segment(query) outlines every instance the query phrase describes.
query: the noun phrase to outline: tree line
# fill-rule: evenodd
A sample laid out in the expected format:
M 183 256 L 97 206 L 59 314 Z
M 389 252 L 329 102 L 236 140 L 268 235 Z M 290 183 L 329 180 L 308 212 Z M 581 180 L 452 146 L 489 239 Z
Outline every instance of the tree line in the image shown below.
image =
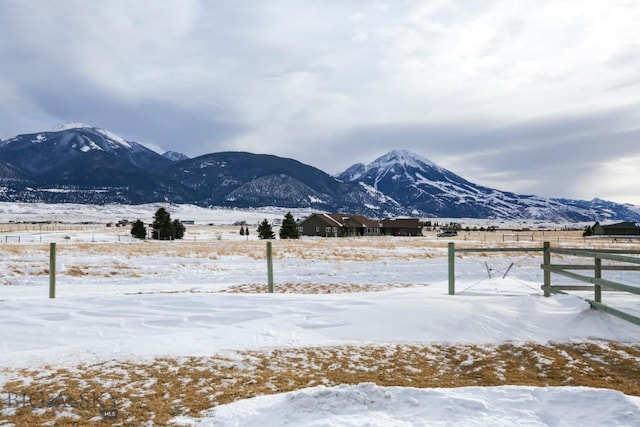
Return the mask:
M 159 208 L 154 215 L 154 219 L 151 228 L 151 239 L 158 240 L 168 240 L 183 239 L 186 228 L 178 219 L 172 220 L 168 211 L 164 208 Z M 284 217 L 279 233 L 280 239 L 300 239 L 300 233 L 298 226 L 292 214 L 289 211 Z M 258 226 L 256 231 L 259 239 L 275 239 L 275 234 L 271 223 L 265 218 Z M 144 223 L 139 219 L 133 223 L 131 230 L 131 235 L 136 238 L 145 240 L 148 236 L 148 230 Z M 244 236 L 249 236 L 250 232 L 248 226 L 241 224 L 240 234 Z
M 182 239 L 185 233 L 186 228 L 178 219 L 172 220 L 168 211 L 164 208 L 159 208 L 154 215 L 150 237 L 155 240 L 169 240 Z M 146 239 L 148 231 L 144 223 L 139 219 L 132 224 L 131 235 L 136 238 L 142 239 Z
M 300 239 L 300 232 L 297 224 L 292 214 L 288 212 L 283 219 L 279 234 L 280 239 Z M 275 235 L 271 223 L 265 218 L 259 225 L 257 229 L 258 237 L 261 239 L 275 239 Z

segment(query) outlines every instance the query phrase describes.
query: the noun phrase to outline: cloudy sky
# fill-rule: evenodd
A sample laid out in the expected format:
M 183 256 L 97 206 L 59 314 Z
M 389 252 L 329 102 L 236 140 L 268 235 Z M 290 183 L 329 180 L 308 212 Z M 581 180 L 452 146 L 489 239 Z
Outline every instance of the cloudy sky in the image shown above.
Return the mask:
M 635 0 L 425 0 L 421 1 L 309 0 L 103 0 L 0 0 L 0 139 L 50 129 L 64 122 L 82 122 L 113 131 L 123 137 L 195 156 L 218 151 L 239 150 L 294 158 L 333 174 L 357 162 L 368 163 L 393 148 L 408 149 L 476 183 L 508 191 L 552 197 L 601 198 L 640 205 L 640 4 Z

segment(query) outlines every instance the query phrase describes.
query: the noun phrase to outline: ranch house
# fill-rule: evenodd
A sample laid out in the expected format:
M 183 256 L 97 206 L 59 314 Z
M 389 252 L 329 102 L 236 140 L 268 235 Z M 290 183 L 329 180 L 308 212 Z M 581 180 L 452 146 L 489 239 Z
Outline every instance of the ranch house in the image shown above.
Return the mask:
M 361 215 L 357 215 L 336 213 L 314 213 L 298 223 L 298 225 L 301 235 L 306 236 L 338 237 L 361 236 L 374 236 L 381 235 L 381 230 L 379 222 L 365 217 Z

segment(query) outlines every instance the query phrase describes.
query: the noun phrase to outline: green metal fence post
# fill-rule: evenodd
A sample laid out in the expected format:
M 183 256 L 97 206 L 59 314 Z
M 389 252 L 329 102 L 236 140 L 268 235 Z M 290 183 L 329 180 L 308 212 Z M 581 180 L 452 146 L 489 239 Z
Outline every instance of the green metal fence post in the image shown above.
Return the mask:
M 544 281 L 543 285 L 544 291 L 544 296 L 549 298 L 551 291 L 550 293 L 551 279 L 551 272 L 546 269 L 543 271 Z M 543 265 L 548 267 L 551 263 L 550 242 L 543 242 Z
M 594 260 L 595 263 L 594 268 L 594 278 L 598 279 L 602 279 L 602 259 L 597 256 Z M 595 291 L 594 298 L 596 302 L 601 303 L 601 298 L 602 286 L 598 283 L 594 283 L 595 287 L 594 286 Z
M 448 245 L 448 295 L 455 295 L 455 242 L 449 242 Z
M 272 242 L 270 241 L 266 243 L 267 259 L 267 263 L 268 285 L 268 291 L 269 293 L 273 293 L 273 271 L 272 248 Z
M 56 288 L 55 290 L 56 284 L 56 243 L 50 243 L 50 256 L 49 279 L 49 298 L 55 298 Z

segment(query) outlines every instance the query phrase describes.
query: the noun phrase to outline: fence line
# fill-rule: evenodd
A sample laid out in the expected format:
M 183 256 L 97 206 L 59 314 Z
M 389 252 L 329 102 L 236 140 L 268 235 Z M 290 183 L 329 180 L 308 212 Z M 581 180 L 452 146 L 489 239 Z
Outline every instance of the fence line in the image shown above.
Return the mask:
M 602 278 L 602 270 L 621 271 L 640 271 L 640 257 L 628 255 L 640 255 L 640 250 L 601 249 L 597 250 L 577 248 L 552 248 L 549 242 L 544 242 L 542 247 L 498 248 L 456 248 L 455 243 L 451 242 L 448 245 L 448 264 L 449 284 L 448 291 L 449 295 L 455 295 L 455 263 L 456 253 L 485 252 L 543 252 L 543 260 L 541 267 L 544 276 L 542 288 L 545 297 L 549 297 L 551 293 L 563 293 L 567 290 L 582 291 L 594 291 L 594 300 L 584 298 L 594 309 L 601 310 L 635 324 L 640 325 L 640 317 L 611 307 L 602 303 L 602 290 L 615 290 L 640 295 L 640 287 Z M 551 254 L 569 255 L 586 258 L 593 258 L 594 264 L 551 264 Z M 589 286 L 581 285 L 551 285 L 551 274 L 555 274 L 590 284 Z M 593 277 L 578 273 L 570 270 L 593 270 Z M 627 265 L 602 265 L 602 260 L 620 262 Z

